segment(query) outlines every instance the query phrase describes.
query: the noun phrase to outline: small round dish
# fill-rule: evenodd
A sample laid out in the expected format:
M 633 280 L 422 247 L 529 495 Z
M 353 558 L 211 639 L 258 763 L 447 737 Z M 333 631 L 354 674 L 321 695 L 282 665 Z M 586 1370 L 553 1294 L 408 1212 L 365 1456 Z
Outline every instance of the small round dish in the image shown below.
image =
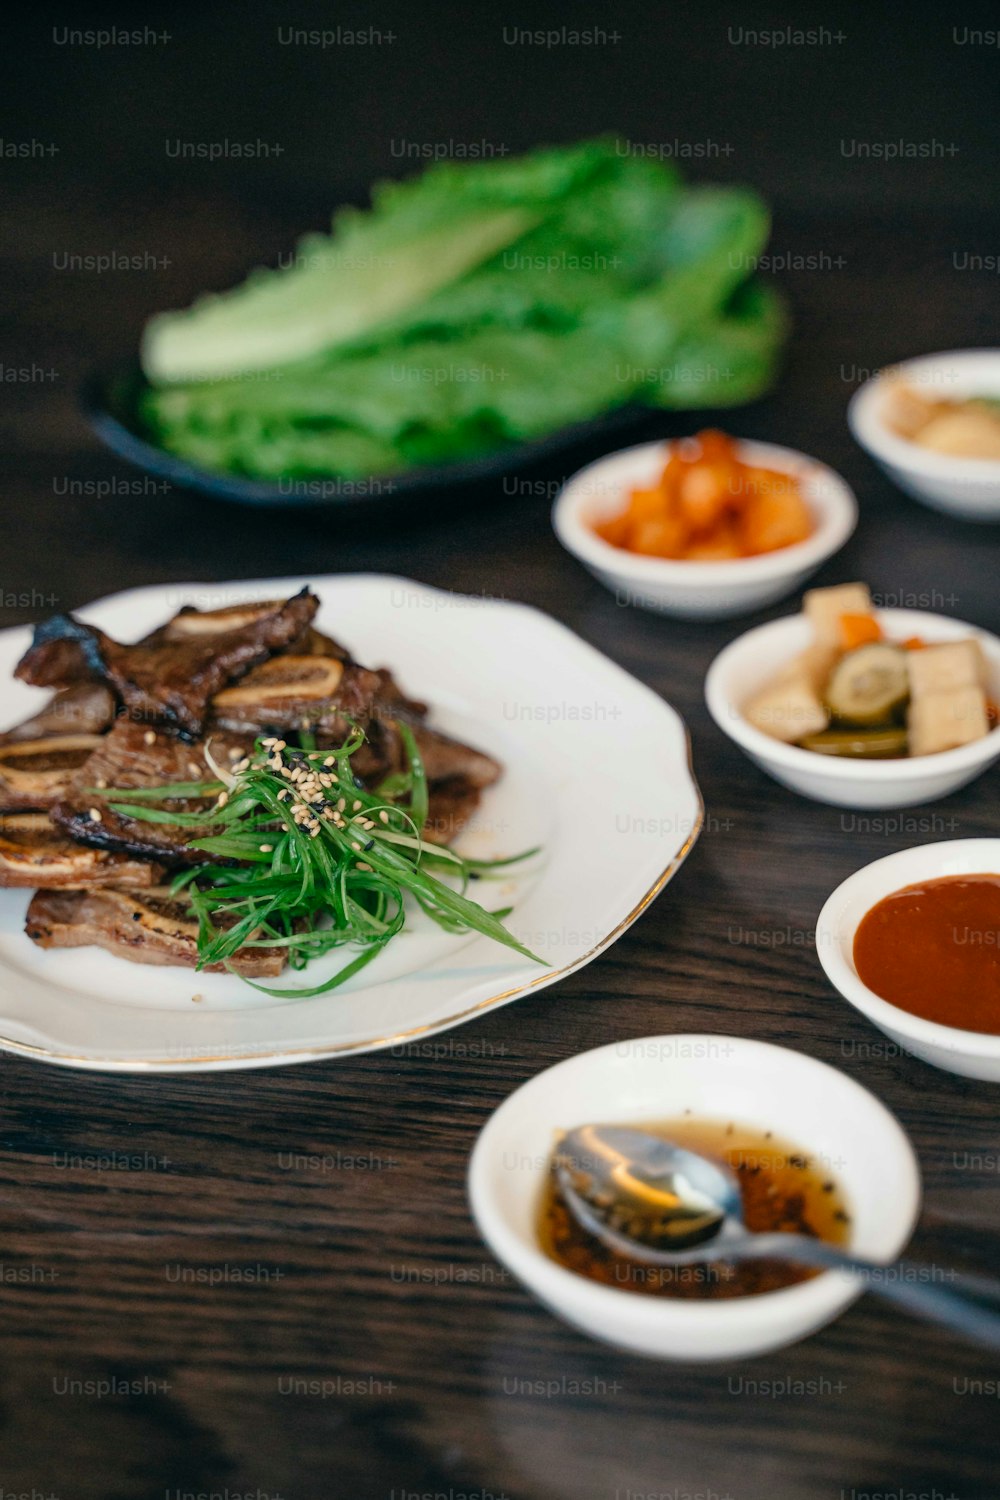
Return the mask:
M 815 532 L 805 541 L 763 555 L 718 562 L 692 562 L 637 555 L 611 545 L 593 531 L 594 524 L 622 510 L 630 490 L 651 485 L 660 473 L 673 443 L 646 443 L 612 453 L 577 472 L 560 491 L 552 511 L 553 526 L 561 543 L 615 594 L 618 602 L 686 618 L 724 618 L 752 612 L 792 593 L 849 539 L 857 523 L 857 504 L 853 492 L 833 470 L 799 452 L 770 444 L 739 440 L 739 451 L 748 463 L 795 475 L 814 518 Z
M 754 763 L 782 784 L 814 800 L 838 806 L 885 809 L 923 804 L 948 795 L 978 776 L 1000 757 L 1000 727 L 969 745 L 929 755 L 881 760 L 856 760 L 820 754 L 778 741 L 752 725 L 743 714 L 742 705 L 812 639 L 812 629 L 802 613 L 777 619 L 741 635 L 714 658 L 706 678 L 705 692 L 708 708 L 719 728 L 742 748 Z M 881 609 L 875 613 L 888 638 L 901 640 L 917 635 L 932 643 L 974 637 L 981 645 L 987 666 L 989 695 L 995 702 L 1000 696 L 1000 639 L 976 627 L 935 613 L 903 609 Z
M 843 1186 L 852 1218 L 851 1250 L 884 1264 L 894 1261 L 907 1243 L 920 1209 L 920 1178 L 915 1154 L 900 1125 L 877 1099 L 845 1075 L 803 1054 L 762 1042 L 723 1035 L 674 1034 L 623 1041 L 580 1054 L 538 1074 L 501 1104 L 480 1134 L 469 1165 L 469 1196 L 477 1227 L 497 1258 L 555 1314 L 597 1339 L 658 1359 L 706 1361 L 750 1357 L 791 1344 L 830 1322 L 859 1296 L 858 1284 L 843 1272 L 830 1272 L 777 1291 L 721 1301 L 678 1300 L 596 1284 L 549 1259 L 538 1244 L 537 1219 L 552 1148 L 560 1132 L 588 1122 L 647 1123 L 684 1113 L 773 1130 L 828 1165 Z
M 1000 520 L 1000 461 L 958 458 L 925 449 L 893 431 L 884 417 L 885 403 L 890 377 L 901 376 L 922 393 L 954 401 L 981 394 L 1000 398 L 1000 349 L 968 349 L 934 354 L 905 361 L 872 377 L 853 394 L 846 417 L 855 440 L 870 454 L 899 488 L 931 507 L 968 520 L 987 522 Z
M 931 1021 L 904 1011 L 876 994 L 859 977 L 853 956 L 854 938 L 862 918 L 879 901 L 908 885 L 947 876 L 1000 872 L 1000 838 L 975 838 L 927 844 L 893 853 L 861 868 L 835 889 L 821 909 L 816 928 L 816 945 L 822 967 L 838 992 L 901 1048 L 928 1063 L 961 1076 L 1000 1082 L 1000 1036 L 968 1031 Z

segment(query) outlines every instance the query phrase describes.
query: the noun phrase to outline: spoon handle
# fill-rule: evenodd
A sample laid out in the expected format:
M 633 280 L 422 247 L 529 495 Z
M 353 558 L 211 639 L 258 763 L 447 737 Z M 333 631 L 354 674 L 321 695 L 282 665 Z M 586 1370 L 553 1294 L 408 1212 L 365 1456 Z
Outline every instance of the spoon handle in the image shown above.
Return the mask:
M 775 1256 L 822 1268 L 841 1269 L 857 1277 L 865 1289 L 878 1294 L 920 1316 L 930 1318 L 988 1348 L 1000 1348 L 1000 1282 L 981 1275 L 948 1271 L 910 1261 L 899 1261 L 887 1266 L 855 1257 L 828 1243 L 805 1236 L 776 1233 L 755 1235 L 744 1241 L 734 1241 L 725 1247 L 727 1255 L 762 1257 Z M 947 1286 L 932 1279 L 936 1273 L 949 1277 Z

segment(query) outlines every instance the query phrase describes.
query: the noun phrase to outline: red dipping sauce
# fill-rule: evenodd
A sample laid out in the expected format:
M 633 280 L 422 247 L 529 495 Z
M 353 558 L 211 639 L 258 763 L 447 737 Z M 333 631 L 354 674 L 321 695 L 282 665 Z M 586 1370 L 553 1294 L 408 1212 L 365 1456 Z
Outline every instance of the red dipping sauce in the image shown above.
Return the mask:
M 897 1007 L 921 1018 L 968 1031 L 1000 1035 L 1000 874 L 989 873 L 938 878 L 907 886 L 880 901 L 866 913 L 856 932 L 853 953 L 858 976 L 874 992 Z

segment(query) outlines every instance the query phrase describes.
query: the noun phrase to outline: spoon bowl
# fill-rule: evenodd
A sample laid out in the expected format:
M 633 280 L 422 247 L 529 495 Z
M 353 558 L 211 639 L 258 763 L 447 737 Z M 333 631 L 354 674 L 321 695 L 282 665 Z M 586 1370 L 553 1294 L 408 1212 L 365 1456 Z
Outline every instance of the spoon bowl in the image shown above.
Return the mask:
M 864 1260 L 810 1234 L 750 1231 L 745 1223 L 739 1181 L 727 1167 L 648 1130 L 610 1125 L 586 1125 L 570 1131 L 558 1145 L 553 1161 L 562 1199 L 582 1227 L 614 1252 L 648 1264 L 670 1267 L 710 1259 L 776 1259 L 815 1267 L 844 1269 L 858 1278 L 861 1283 L 911 1312 L 947 1326 L 964 1337 L 987 1348 L 1000 1349 L 1000 1281 L 948 1270 L 948 1286 L 937 1285 L 920 1273 L 932 1269 L 901 1262 L 896 1268 Z
M 650 1132 L 617 1125 L 586 1125 L 567 1132 L 555 1151 L 555 1165 L 561 1192 L 581 1220 L 584 1213 L 625 1242 L 636 1241 L 651 1248 L 679 1251 L 716 1237 L 726 1217 L 740 1214 L 741 1197 L 738 1179 L 729 1168 Z

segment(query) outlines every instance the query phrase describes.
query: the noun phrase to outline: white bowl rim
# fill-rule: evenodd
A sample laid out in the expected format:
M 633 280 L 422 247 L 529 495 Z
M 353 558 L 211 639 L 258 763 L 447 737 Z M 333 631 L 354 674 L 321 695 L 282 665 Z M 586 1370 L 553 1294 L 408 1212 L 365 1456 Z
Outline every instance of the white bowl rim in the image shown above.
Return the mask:
M 571 475 L 561 488 L 553 504 L 552 523 L 560 542 L 580 559 L 610 572 L 631 573 L 637 579 L 685 584 L 693 588 L 775 578 L 813 568 L 842 547 L 857 526 L 858 506 L 853 490 L 837 472 L 819 460 L 792 448 L 749 439 L 736 439 L 736 445 L 761 464 L 767 462 L 780 471 L 797 475 L 807 489 L 807 497 L 817 525 L 807 540 L 752 557 L 715 561 L 689 561 L 642 556 L 614 546 L 597 535 L 578 515 L 586 499 L 583 482 L 605 466 L 631 456 L 640 461 L 658 450 L 665 456 L 682 437 L 637 444 L 605 454 Z
M 879 996 L 862 981 L 843 951 L 849 943 L 853 955 L 853 941 L 862 918 L 881 900 L 908 885 L 949 873 L 941 867 L 935 875 L 912 872 L 910 877 L 888 883 L 885 892 L 867 903 L 847 934 L 843 932 L 843 916 L 852 900 L 874 870 L 883 869 L 886 875 L 923 861 L 921 857 L 934 855 L 942 865 L 951 857 L 966 852 L 982 851 L 984 862 L 979 870 L 968 873 L 1000 873 L 1000 837 L 982 837 L 924 843 L 895 852 L 864 865 L 839 884 L 825 901 L 816 922 L 815 939 L 819 960 L 829 980 L 842 997 L 877 1024 L 953 1054 L 961 1054 L 1000 1059 L 1000 1035 L 965 1030 L 914 1015 Z M 985 860 L 988 850 L 995 851 L 996 858 Z
M 897 468 L 944 480 L 1000 481 L 1000 459 L 967 458 L 937 453 L 912 442 L 891 429 L 884 420 L 880 410 L 884 386 L 895 375 L 905 375 L 906 371 L 932 368 L 947 361 L 974 363 L 981 359 L 985 365 L 991 358 L 996 364 L 1000 387 L 1000 348 L 985 347 L 946 351 L 902 360 L 873 375 L 856 390 L 848 403 L 847 420 L 852 434 L 863 448 Z
M 811 1315 L 821 1315 L 825 1323 L 838 1315 L 845 1303 L 832 1301 L 836 1290 L 848 1293 L 850 1302 L 864 1290 L 858 1283 L 854 1292 L 849 1273 L 831 1269 L 803 1282 L 768 1292 L 729 1299 L 638 1298 L 636 1294 L 588 1280 L 548 1257 L 537 1242 L 526 1242 L 486 1194 L 486 1163 L 501 1116 L 527 1088 L 556 1072 L 578 1066 L 582 1059 L 617 1052 L 626 1039 L 631 1046 L 648 1046 L 729 1042 L 751 1054 L 781 1054 L 794 1060 L 791 1066 L 814 1068 L 854 1096 L 862 1096 L 874 1107 L 882 1125 L 908 1166 L 893 1202 L 896 1230 L 888 1237 L 897 1244 L 893 1259 L 901 1255 L 916 1225 L 922 1202 L 922 1181 L 918 1157 L 903 1126 L 881 1099 L 848 1074 L 799 1050 L 756 1039 L 720 1033 L 672 1033 L 618 1040 L 568 1057 L 527 1079 L 495 1109 L 480 1132 L 470 1157 L 467 1178 L 468 1197 L 478 1228 L 498 1256 L 547 1306 L 562 1308 L 561 1289 L 570 1297 L 589 1299 L 594 1313 L 613 1319 L 627 1308 L 644 1310 L 644 1323 L 668 1329 L 700 1322 L 714 1328 L 737 1319 L 763 1330 L 770 1322 L 769 1313 L 778 1306 L 807 1322 Z M 485 1233 L 478 1206 L 485 1199 L 493 1216 L 490 1228 L 498 1248 Z
M 726 645 L 711 662 L 705 681 L 705 700 L 716 725 L 749 753 L 790 769 L 805 770 L 841 781 L 883 781 L 914 780 L 931 773 L 958 773 L 988 760 L 1000 752 L 1000 725 L 989 731 L 984 737 L 966 745 L 925 755 L 882 760 L 825 756 L 773 738 L 749 722 L 721 683 L 731 658 L 755 636 L 776 635 L 803 618 L 801 613 L 782 617 L 751 628 Z M 935 612 L 895 608 L 876 609 L 879 621 L 907 620 L 916 625 L 943 621 L 993 647 L 1000 667 L 1000 638 L 979 627 Z M 727 707 L 735 710 L 730 718 Z

